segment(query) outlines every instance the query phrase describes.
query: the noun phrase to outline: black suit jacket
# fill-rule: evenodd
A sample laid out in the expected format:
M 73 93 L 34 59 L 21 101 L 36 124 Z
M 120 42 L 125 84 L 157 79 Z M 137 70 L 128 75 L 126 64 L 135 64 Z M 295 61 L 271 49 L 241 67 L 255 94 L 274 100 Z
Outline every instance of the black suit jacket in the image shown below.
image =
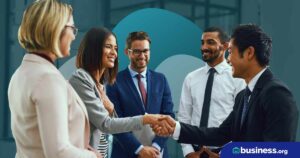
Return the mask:
M 267 69 L 259 78 L 252 92 L 249 104 L 248 112 L 246 113 L 245 120 L 242 126 L 240 125 L 243 105 L 243 97 L 246 90 L 242 90 L 237 96 L 235 100 L 235 104 L 233 110 L 220 126 L 219 128 L 200 128 L 186 124 L 181 123 L 181 129 L 178 142 L 190 144 L 209 145 L 222 145 L 230 141 L 295 141 L 298 122 L 298 110 L 294 99 L 289 89 L 281 82 L 273 77 L 273 75 L 269 69 Z

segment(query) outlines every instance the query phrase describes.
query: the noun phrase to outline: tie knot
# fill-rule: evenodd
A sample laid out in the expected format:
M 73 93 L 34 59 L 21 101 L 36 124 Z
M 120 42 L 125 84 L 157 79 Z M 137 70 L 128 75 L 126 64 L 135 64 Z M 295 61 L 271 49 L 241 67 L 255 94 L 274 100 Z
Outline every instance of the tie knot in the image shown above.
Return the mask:
M 209 71 L 210 75 L 211 73 L 215 73 L 216 71 L 216 69 L 214 68 L 210 68 Z
M 248 89 L 248 85 L 245 89 L 245 96 L 249 97 L 251 94 L 251 92 L 249 88 Z
M 142 77 L 142 76 L 139 72 L 136 76 L 136 77 L 139 81 Z

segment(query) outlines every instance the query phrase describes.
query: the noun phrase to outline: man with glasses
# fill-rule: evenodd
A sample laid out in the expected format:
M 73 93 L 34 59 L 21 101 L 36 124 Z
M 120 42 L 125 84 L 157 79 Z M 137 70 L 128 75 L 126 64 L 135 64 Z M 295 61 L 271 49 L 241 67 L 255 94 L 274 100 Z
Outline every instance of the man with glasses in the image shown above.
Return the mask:
M 147 69 L 150 58 L 150 47 L 151 41 L 147 33 L 141 31 L 139 32 L 133 32 L 128 35 L 126 42 L 126 47 L 125 52 L 130 61 L 130 65 L 124 70 L 118 73 L 116 83 L 112 86 L 107 86 L 107 94 L 111 101 L 114 103 L 115 109 L 119 117 L 126 117 L 139 115 L 143 115 L 147 113 L 156 114 L 164 114 L 174 117 L 173 106 L 170 89 L 167 81 L 164 75 L 160 73 Z M 166 146 L 166 138 L 159 137 L 154 134 L 149 126 L 145 126 L 142 130 L 114 135 L 112 154 L 112 158 L 127 158 L 140 157 L 144 158 L 151 157 L 162 157 L 167 158 L 168 154 Z

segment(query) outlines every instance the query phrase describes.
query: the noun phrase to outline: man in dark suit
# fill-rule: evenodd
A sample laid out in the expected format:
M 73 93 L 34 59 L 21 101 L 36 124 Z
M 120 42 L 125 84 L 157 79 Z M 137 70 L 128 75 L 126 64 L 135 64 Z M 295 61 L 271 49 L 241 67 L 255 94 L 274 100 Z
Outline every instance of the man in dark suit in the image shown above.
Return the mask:
M 164 114 L 174 117 L 173 106 L 170 89 L 167 80 L 163 74 L 147 69 L 147 65 L 150 58 L 150 48 L 151 40 L 146 32 L 131 32 L 126 41 L 126 45 L 125 54 L 129 57 L 130 65 L 124 70 L 118 73 L 116 83 L 112 86 L 107 88 L 107 95 L 113 103 L 119 117 L 124 117 L 140 115 L 144 115 L 145 113 L 156 114 Z M 129 158 L 140 157 L 144 158 L 151 157 L 162 157 L 167 158 L 168 154 L 166 146 L 166 142 L 167 138 L 160 137 L 155 135 L 149 126 L 141 130 L 127 133 L 117 134 L 114 135 L 112 154 L 112 158 Z
M 181 143 L 188 143 L 204 145 L 222 145 L 230 141 L 283 141 L 287 142 L 291 141 L 295 141 L 297 128 L 298 116 L 298 110 L 294 99 L 289 89 L 280 81 L 274 77 L 271 71 L 268 67 L 271 52 L 272 44 L 271 38 L 261 30 L 258 26 L 249 24 L 238 26 L 233 32 L 229 45 L 229 53 L 228 61 L 232 64 L 233 72 L 233 77 L 242 78 L 247 82 L 247 87 L 238 94 L 236 98 L 234 107 L 232 112 L 218 128 L 200 128 L 182 123 L 176 122 L 170 118 L 166 121 L 174 128 L 168 133 L 161 133 L 157 127 L 155 131 L 159 134 L 164 135 L 173 134 L 173 138 L 177 140 Z

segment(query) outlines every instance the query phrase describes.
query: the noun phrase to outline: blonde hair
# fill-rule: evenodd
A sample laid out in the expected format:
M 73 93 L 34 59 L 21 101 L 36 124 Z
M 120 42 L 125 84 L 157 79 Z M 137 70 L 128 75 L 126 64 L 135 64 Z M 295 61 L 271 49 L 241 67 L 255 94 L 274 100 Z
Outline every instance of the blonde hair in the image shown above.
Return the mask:
M 44 51 L 54 53 L 58 58 L 63 56 L 60 49 L 60 41 L 61 35 L 64 29 L 67 22 L 72 15 L 72 8 L 70 5 L 53 0 L 37 0 L 29 6 L 24 12 L 23 17 L 18 33 L 18 39 L 21 46 L 29 52 Z

